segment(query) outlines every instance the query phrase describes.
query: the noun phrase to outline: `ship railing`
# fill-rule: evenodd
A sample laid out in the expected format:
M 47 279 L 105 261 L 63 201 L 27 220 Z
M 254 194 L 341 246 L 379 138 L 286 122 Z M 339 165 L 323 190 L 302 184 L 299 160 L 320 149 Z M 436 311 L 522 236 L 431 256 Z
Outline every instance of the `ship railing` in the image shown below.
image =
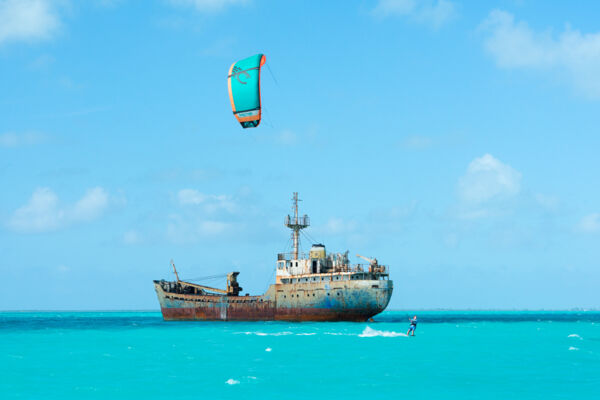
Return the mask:
M 291 260 L 295 257 L 293 252 L 289 252 L 287 253 L 278 253 L 278 258 L 277 256 L 278 261 L 285 260 Z M 309 258 L 309 257 L 308 253 L 303 252 L 299 252 L 298 255 L 298 259 L 305 259 Z
M 372 268 L 370 264 L 344 264 L 342 265 L 337 265 L 333 267 L 331 272 L 359 273 L 384 274 L 389 274 L 389 267 L 384 265 L 378 265 Z
M 372 269 L 370 264 L 355 264 L 350 267 L 353 271 L 354 272 L 367 272 L 379 274 L 389 274 L 389 266 L 383 265 L 378 265 L 373 267 L 373 269 Z
M 310 225 L 310 218 L 306 215 L 302 216 L 298 216 L 297 219 L 288 215 L 288 216 L 285 217 L 285 221 L 284 222 L 286 226 L 297 226 L 306 227 Z

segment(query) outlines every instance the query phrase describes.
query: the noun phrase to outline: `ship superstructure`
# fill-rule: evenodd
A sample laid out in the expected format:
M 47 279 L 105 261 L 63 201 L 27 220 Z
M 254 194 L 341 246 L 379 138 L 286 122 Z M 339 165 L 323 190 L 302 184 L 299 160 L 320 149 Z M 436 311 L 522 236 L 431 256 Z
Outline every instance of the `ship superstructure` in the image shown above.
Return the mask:
M 173 263 L 176 281 L 170 282 L 164 280 L 154 281 L 164 320 L 277 320 L 300 321 L 364 321 L 384 310 L 392 295 L 393 283 L 389 278 L 388 267 L 379 264 L 377 260 L 357 255 L 369 263 L 350 265 L 348 251 L 341 253 L 327 253 L 324 244 L 313 244 L 308 254 L 302 254 L 299 249 L 300 232 L 311 224 L 308 215 L 298 216 L 298 193 L 293 193 L 293 213 L 285 218 L 285 225 L 292 230 L 292 253 L 278 253 L 276 269 L 276 280 L 262 296 L 240 296 L 241 288 L 237 281 L 238 271 L 227 274 L 227 288 L 223 290 L 180 280 Z

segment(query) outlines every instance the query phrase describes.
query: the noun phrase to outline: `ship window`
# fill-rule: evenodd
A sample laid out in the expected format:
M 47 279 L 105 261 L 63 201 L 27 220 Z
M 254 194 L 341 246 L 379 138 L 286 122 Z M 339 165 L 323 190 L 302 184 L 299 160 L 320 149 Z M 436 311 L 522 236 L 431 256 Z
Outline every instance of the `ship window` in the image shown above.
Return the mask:
M 286 295 L 282 296 L 285 298 L 286 298 Z
M 315 297 L 315 294 L 313 292 L 312 296 Z

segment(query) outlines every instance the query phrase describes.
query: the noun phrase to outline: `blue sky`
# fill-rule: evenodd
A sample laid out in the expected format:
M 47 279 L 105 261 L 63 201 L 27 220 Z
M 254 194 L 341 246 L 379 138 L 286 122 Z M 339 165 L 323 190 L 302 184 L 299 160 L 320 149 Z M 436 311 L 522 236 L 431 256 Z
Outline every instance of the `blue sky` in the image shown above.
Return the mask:
M 0 2 L 0 266 L 4 284 L 0 294 L 0 309 L 157 309 L 151 280 L 172 277 L 168 261 L 173 258 L 185 278 L 238 270 L 244 291 L 260 294 L 272 279 L 277 254 L 288 247 L 289 233 L 283 224 L 293 190 L 300 192 L 302 210 L 313 220 L 308 234 L 331 250 L 375 256 L 391 268 L 395 289 L 390 308 L 519 308 L 544 309 L 600 307 L 596 284 L 600 281 L 600 112 L 600 3 L 594 2 L 507 1 L 395 0 L 310 2 L 189 0 L 133 1 L 4 0 Z M 262 77 L 263 121 L 258 129 L 242 130 L 232 115 L 225 80 L 230 63 L 261 51 L 268 59 Z

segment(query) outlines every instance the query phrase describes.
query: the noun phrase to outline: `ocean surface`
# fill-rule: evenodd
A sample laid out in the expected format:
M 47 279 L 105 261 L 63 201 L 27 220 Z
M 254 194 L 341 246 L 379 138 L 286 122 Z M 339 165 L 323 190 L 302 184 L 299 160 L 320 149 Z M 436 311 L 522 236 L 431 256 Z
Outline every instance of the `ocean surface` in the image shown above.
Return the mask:
M 418 312 L 419 322 L 415 337 L 406 337 L 409 313 L 402 311 L 387 311 L 368 323 L 192 322 L 164 322 L 158 312 L 0 312 L 0 399 L 15 399 L 326 399 L 600 399 L 600 312 Z

